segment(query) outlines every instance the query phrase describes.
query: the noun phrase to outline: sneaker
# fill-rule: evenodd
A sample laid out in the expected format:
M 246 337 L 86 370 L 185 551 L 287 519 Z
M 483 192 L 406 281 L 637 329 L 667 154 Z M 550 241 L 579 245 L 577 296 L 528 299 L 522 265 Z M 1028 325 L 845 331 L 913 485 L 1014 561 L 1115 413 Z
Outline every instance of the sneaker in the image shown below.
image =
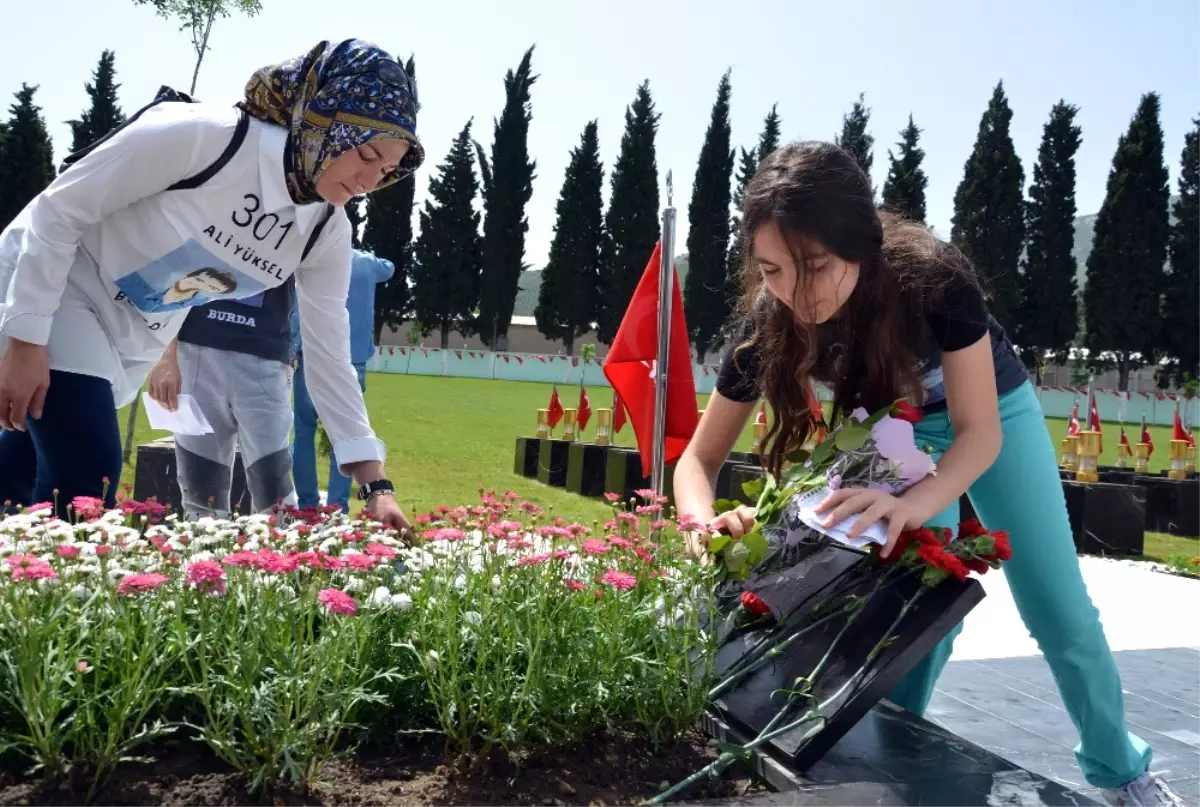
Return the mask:
M 1160 805 L 1166 807 L 1185 807 L 1185 802 L 1160 775 L 1147 772 L 1121 787 L 1101 790 L 1106 802 L 1113 807 L 1139 807 L 1143 805 Z

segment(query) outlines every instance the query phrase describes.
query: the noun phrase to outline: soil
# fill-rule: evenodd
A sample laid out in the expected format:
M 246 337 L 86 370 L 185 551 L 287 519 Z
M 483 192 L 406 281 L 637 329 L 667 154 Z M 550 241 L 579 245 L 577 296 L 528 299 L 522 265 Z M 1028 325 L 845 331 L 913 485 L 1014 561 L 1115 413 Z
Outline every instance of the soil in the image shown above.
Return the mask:
M 392 749 L 364 748 L 352 757 L 329 763 L 322 769 L 318 785 L 307 793 L 283 789 L 255 798 L 248 793 L 246 778 L 234 772 L 202 745 L 185 740 L 165 742 L 151 754 L 156 761 L 148 765 L 128 764 L 117 771 L 91 801 L 103 805 L 267 805 L 275 807 L 298 805 L 517 805 L 594 805 L 598 807 L 640 803 L 713 761 L 717 754 L 700 732 L 691 732 L 676 743 L 653 750 L 643 735 L 606 735 L 574 747 L 550 749 L 516 761 L 499 752 L 466 771 L 447 758 L 440 744 L 406 742 Z M 0 805 L 81 804 L 85 793 L 0 771 Z M 690 802 L 738 796 L 764 789 L 735 767 L 718 780 L 702 779 L 680 796 Z

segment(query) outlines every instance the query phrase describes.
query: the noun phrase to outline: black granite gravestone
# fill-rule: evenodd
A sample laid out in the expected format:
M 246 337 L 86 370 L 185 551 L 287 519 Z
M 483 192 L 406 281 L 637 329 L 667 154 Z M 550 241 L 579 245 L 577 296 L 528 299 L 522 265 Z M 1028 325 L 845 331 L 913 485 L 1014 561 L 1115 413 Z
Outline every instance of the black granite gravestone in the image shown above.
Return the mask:
M 1106 468 L 1101 468 L 1099 471 L 1100 482 L 1114 484 L 1130 485 L 1134 484 L 1135 475 L 1132 469 Z
M 1146 490 L 1146 530 L 1188 537 L 1200 537 L 1200 480 L 1174 480 L 1159 476 L 1139 475 L 1135 479 L 1135 484 Z
M 132 498 L 143 501 L 153 497 L 160 503 L 167 504 L 174 512 L 182 512 L 182 496 L 178 482 L 173 438 L 163 438 L 137 447 L 137 461 Z M 231 503 L 235 511 L 244 514 L 253 513 L 250 494 L 246 486 L 244 466 L 239 451 L 236 452 L 231 484 Z
M 586 496 L 599 496 L 605 492 L 606 459 L 609 447 L 586 443 L 573 443 L 569 449 L 566 487 L 569 491 Z
M 731 474 L 733 466 L 732 462 L 726 461 L 722 465 L 718 473 L 714 488 L 714 497 L 717 499 L 731 499 Z
M 754 507 L 757 503 L 757 496 L 749 496 L 744 489 L 745 484 L 765 477 L 765 472 L 760 466 L 740 465 L 734 465 L 730 466 L 729 483 L 729 499 Z
M 636 449 L 613 446 L 606 453 L 604 491 L 619 494 L 622 500 L 626 502 L 635 497 L 635 491 L 641 489 L 650 489 L 652 485 L 651 477 L 642 475 L 641 456 Z M 665 465 L 664 472 L 664 495 L 673 503 L 673 476 L 676 463 L 672 462 Z
M 708 805 L 727 807 L 782 807 L 796 805 L 823 807 L 846 805 L 1067 805 L 1090 806 L 1098 803 L 1006 760 L 929 721 L 920 718 L 884 700 L 863 717 L 820 760 L 799 775 L 768 756 L 755 759 L 755 771 L 778 791 L 704 802 Z M 705 727 L 720 740 L 743 745 L 749 738 L 710 718 Z
M 540 483 L 556 487 L 564 487 L 566 483 L 568 458 L 571 441 L 551 438 L 542 438 L 540 442 L 538 453 L 538 465 L 537 478 Z
M 538 470 L 538 459 L 540 443 L 540 439 L 531 437 L 519 437 L 516 439 L 513 474 L 527 478 L 536 478 Z
M 1081 533 L 1085 496 L 1087 484 L 1074 481 L 1062 481 L 1063 490 L 1069 522 L 1074 539 L 1077 554 L 1080 550 L 1080 544 L 1079 537 Z
M 1124 555 L 1141 555 L 1143 551 L 1146 519 L 1146 490 L 1138 485 L 1124 485 L 1101 483 L 1087 483 L 1082 485 L 1083 497 L 1082 517 L 1076 535 L 1076 552 L 1103 555 L 1115 554 Z
M 727 460 L 736 464 L 756 466 L 761 466 L 761 458 L 759 454 L 751 452 L 735 451 L 731 451 Z
M 804 558 L 772 583 L 760 579 L 751 586 L 779 618 L 778 626 L 730 631 L 725 623 L 718 633 L 721 642 L 714 665 L 718 676 L 732 668 L 769 634 L 781 637 L 806 627 L 810 631 L 773 661 L 754 671 L 713 703 L 730 723 L 754 737 L 771 722 L 798 681 L 810 675 L 825 656 L 829 658 L 811 691 L 826 717 L 824 728 L 812 737 L 805 737 L 814 724 L 803 725 L 768 742 L 773 752 L 790 761 L 799 771 L 809 768 L 900 681 L 985 595 L 977 581 L 950 581 L 921 592 L 920 576 L 912 573 L 897 576 L 890 584 L 876 587 L 883 570 L 864 553 L 829 541 L 804 548 Z M 893 638 L 883 646 L 877 658 L 857 683 L 848 686 L 902 609 L 920 591 L 919 597 L 894 629 Z M 854 596 L 863 603 L 852 627 L 843 631 L 849 617 L 845 614 L 820 621 Z M 787 725 L 806 710 L 802 706 L 777 726 Z

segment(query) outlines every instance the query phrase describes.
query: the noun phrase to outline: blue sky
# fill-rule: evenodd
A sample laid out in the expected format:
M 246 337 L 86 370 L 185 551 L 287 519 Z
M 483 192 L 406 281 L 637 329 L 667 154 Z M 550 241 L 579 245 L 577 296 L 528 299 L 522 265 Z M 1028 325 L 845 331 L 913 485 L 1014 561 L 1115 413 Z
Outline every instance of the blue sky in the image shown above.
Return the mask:
M 1061 97 L 1079 106 L 1084 142 L 1077 159 L 1079 213 L 1099 209 L 1114 147 L 1144 91 L 1159 91 L 1173 193 L 1184 133 L 1200 110 L 1200 5 L 1193 0 L 1162 0 L 1137 4 L 1115 0 L 985 3 L 978 0 L 851 4 L 745 0 L 741 3 L 613 0 L 597 3 L 534 0 L 437 2 L 264 0 L 264 13 L 253 19 L 235 17 L 217 22 L 196 92 L 201 99 L 233 104 L 254 68 L 307 51 L 319 39 L 369 38 L 402 56 L 416 55 L 421 98 L 420 134 L 430 156 L 430 169 L 443 160 L 454 135 L 473 116 L 477 138 L 490 146 L 492 119 L 503 106 L 502 76 L 536 42 L 530 149 L 539 166 L 528 214 L 527 263 L 543 265 L 552 235 L 554 208 L 569 155 L 588 119 L 598 119 L 606 178 L 618 151 L 624 112 L 639 82 L 648 77 L 662 118 L 657 144 L 661 181 L 673 169 L 681 229 L 676 249 L 683 249 L 691 184 L 718 80 L 732 67 L 734 143 L 751 146 L 772 103 L 779 103 L 786 138 L 832 138 L 858 93 L 865 92 L 877 145 L 873 180 L 881 186 L 887 169 L 886 151 L 912 112 L 927 152 L 929 223 L 948 234 L 953 195 L 993 86 L 1002 79 L 1014 110 L 1013 136 L 1029 182 L 1048 110 Z M 186 33 L 129 0 L 54 0 L 26 6 L 0 52 L 0 91 L 7 99 L 22 81 L 36 84 L 59 159 L 71 141 L 66 121 L 86 107 L 84 88 L 102 49 L 115 49 L 123 108 L 129 113 L 151 98 L 160 83 L 187 89 L 195 59 Z M 428 171 L 418 180 L 418 202 L 426 195 Z

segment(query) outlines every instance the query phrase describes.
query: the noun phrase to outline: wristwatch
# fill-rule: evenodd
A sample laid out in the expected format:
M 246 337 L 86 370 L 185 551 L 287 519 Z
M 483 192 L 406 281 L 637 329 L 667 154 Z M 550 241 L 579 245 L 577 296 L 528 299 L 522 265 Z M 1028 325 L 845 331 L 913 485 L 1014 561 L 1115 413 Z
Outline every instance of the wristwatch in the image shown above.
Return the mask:
M 367 501 L 374 496 L 378 494 L 389 494 L 394 495 L 395 491 L 395 487 L 391 481 L 386 479 L 379 479 L 363 485 L 359 487 L 357 495 L 360 500 Z

